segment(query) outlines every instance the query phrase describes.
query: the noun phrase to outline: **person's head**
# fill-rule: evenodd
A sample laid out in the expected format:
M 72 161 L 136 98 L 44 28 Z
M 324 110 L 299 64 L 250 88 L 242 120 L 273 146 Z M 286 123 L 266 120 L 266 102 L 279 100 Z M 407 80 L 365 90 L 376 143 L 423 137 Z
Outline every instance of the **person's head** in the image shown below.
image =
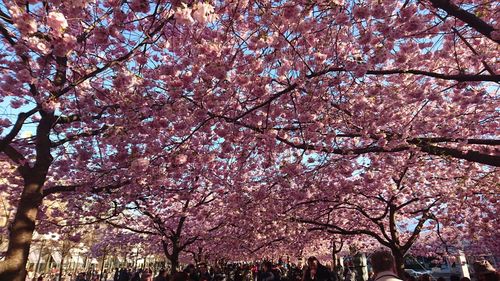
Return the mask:
M 263 264 L 263 271 L 267 272 L 271 270 L 272 268 L 272 263 L 269 261 L 265 261 Z
M 184 270 L 184 272 L 188 274 L 192 274 L 194 273 L 196 268 L 195 267 L 193 264 L 190 264 L 186 266 Z
M 458 275 L 452 274 L 450 277 L 450 281 L 460 281 L 460 277 Z
M 498 281 L 499 277 L 494 267 L 486 260 L 480 260 L 482 261 L 477 261 L 473 263 L 473 266 L 476 277 L 478 281 Z
M 431 281 L 432 279 L 430 275 L 428 274 L 424 274 L 420 277 L 420 281 Z M 453 281 L 452 279 L 451 281 Z
M 200 273 L 206 273 L 207 271 L 207 265 L 204 263 L 200 263 L 198 266 Z
M 471 281 L 471 279 L 467 277 L 463 277 L 459 280 L 462 281 Z
M 394 267 L 394 258 L 390 252 L 386 250 L 375 251 L 371 256 L 371 260 L 372 268 L 375 274 L 379 273 L 383 271 L 392 271 Z
M 309 257 L 307 261 L 307 266 L 308 264 L 309 269 L 313 270 L 317 270 L 317 269 L 320 264 L 317 258 L 313 256 Z
M 189 278 L 188 277 L 187 273 L 183 272 L 178 272 L 174 273 L 170 281 L 188 281 Z

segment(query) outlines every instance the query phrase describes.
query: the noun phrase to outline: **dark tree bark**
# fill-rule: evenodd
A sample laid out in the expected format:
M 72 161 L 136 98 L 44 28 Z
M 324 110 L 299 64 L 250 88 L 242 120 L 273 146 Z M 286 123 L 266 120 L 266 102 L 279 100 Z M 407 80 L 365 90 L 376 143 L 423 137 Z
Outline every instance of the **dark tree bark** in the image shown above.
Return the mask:
M 461 20 L 466 23 L 471 27 L 488 38 L 497 43 L 500 43 L 500 40 L 494 39 L 492 36 L 492 34 L 495 30 L 493 26 L 487 23 L 480 18 L 473 14 L 463 9 L 456 5 L 452 1 L 446 0 L 430 0 L 430 1 L 434 7 L 441 9 L 445 11 L 450 15 Z
M 400 249 L 393 247 L 395 248 L 391 248 L 391 251 L 394 257 L 395 261 L 395 270 L 398 276 L 403 280 L 405 280 L 405 269 L 404 258 L 404 254 Z
M 50 153 L 50 143 L 49 135 L 55 120 L 53 113 L 41 112 L 42 117 L 37 128 L 36 141 L 36 160 L 32 168 L 27 164 L 23 165 L 18 169 L 24 181 L 24 185 L 20 200 L 17 207 L 17 211 L 13 221 L 10 227 L 9 242 L 5 260 L 0 262 L 0 280 L 11 281 L 24 281 L 26 276 L 26 271 L 25 267 L 27 262 L 38 210 L 42 203 L 43 195 L 43 186 L 46 180 L 48 171 L 53 159 Z M 18 154 L 17 162 L 21 162 L 24 158 Z
M 104 268 L 106 259 L 106 255 L 107 253 L 105 250 L 103 257 L 101 268 L 100 272 L 100 276 L 99 280 L 103 280 L 103 276 Z
M 179 265 L 179 261 L 178 257 L 172 257 L 171 261 L 170 259 L 171 264 L 171 268 L 170 273 L 172 275 L 177 272 Z
M 61 257 L 61 261 L 59 273 L 59 279 L 57 280 L 62 280 L 63 270 L 65 255 L 62 254 Z
M 4 261 L 0 262 L 0 280 L 24 281 L 26 274 L 25 266 L 27 262 L 33 233 L 35 229 L 35 223 L 38 210 L 42 202 L 41 183 L 31 177 L 25 179 L 25 184 L 14 220 L 10 226 L 9 241 L 7 252 Z

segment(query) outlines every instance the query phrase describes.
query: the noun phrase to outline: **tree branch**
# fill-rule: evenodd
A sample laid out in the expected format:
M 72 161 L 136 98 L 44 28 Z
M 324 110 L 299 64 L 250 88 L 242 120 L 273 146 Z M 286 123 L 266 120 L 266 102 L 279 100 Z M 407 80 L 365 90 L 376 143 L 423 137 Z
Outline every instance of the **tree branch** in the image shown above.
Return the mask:
M 26 160 L 24 156 L 17 150 L 9 144 L 8 144 L 3 148 L 3 152 L 14 162 L 19 165 L 24 165 L 24 163 Z
M 470 74 L 464 74 L 450 75 L 426 71 L 410 69 L 411 70 L 391 69 L 385 70 L 368 70 L 366 74 L 369 75 L 381 75 L 404 74 L 412 74 L 426 76 L 446 80 L 451 80 L 461 82 L 479 82 L 483 81 L 500 82 L 500 75 L 492 75 Z M 305 76 L 308 78 L 312 78 L 326 74 L 332 72 L 346 72 L 347 70 L 342 67 L 330 67 L 318 72 L 314 72 Z
M 0 23 L 0 34 L 8 41 L 11 46 L 13 46 L 17 43 L 16 42 L 13 38 L 15 38 L 5 27 L 4 25 Z
M 145 230 L 136 229 L 127 225 L 123 225 L 107 220 L 106 223 L 114 227 L 124 229 L 131 231 L 135 233 L 153 235 L 158 236 L 159 234 L 157 233 Z
M 491 34 L 495 29 L 490 25 L 478 17 L 454 4 L 451 0 L 429 0 L 434 7 L 441 9 L 445 11 L 450 15 L 457 18 L 466 23 L 471 27 L 488 38 L 497 43 L 500 43 L 500 40 L 493 39 Z
M 67 138 L 54 142 L 51 143 L 51 147 L 56 147 L 68 142 L 84 137 L 86 137 L 95 136 L 100 134 L 107 130 L 107 129 L 111 127 L 107 125 L 103 125 L 102 127 L 96 130 L 91 131 L 69 136 Z
M 374 232 L 366 229 L 360 229 L 348 230 L 332 224 L 318 222 L 313 220 L 299 219 L 293 219 L 298 222 L 309 224 L 318 226 L 320 228 L 314 228 L 309 230 L 321 230 L 326 231 L 333 234 L 350 235 L 366 235 L 371 237 L 375 239 L 380 243 L 385 246 L 390 247 L 389 242 L 384 240 L 378 235 Z
M 500 167 L 500 156 L 496 155 L 491 155 L 482 153 L 472 150 L 463 151 L 458 149 L 442 147 L 438 146 L 431 145 L 427 143 L 418 144 L 416 145 L 423 151 L 428 153 L 432 155 L 441 156 L 448 156 L 469 161 L 488 165 L 498 167 Z
M 10 143 L 18 134 L 22 128 L 26 119 L 37 112 L 38 112 L 38 107 L 37 107 L 27 112 L 23 112 L 19 114 L 15 124 L 14 125 L 11 131 L 1 140 L 0 141 L 0 151 L 4 150 L 6 145 L 10 144 Z
M 120 57 L 112 61 L 107 62 L 101 67 L 99 67 L 92 71 L 84 75 L 80 78 L 58 92 L 57 97 L 59 97 L 63 95 L 72 89 L 90 78 L 94 77 L 99 74 L 121 62 L 126 61 L 139 49 L 143 46 L 149 44 L 151 38 L 161 31 L 164 25 L 175 17 L 172 15 L 166 19 L 155 28 L 152 32 L 148 33 L 144 39 L 127 53 Z

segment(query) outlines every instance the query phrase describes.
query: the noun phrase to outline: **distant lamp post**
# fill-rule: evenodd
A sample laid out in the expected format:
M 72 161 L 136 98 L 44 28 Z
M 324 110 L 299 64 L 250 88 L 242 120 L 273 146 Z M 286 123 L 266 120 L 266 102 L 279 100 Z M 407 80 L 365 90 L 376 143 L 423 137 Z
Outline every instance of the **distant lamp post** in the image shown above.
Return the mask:
M 342 251 L 344 243 L 342 237 L 339 239 L 333 238 L 331 242 L 332 254 L 332 271 L 338 276 L 339 276 L 343 273 L 341 271 L 342 267 L 342 263 L 340 261 L 340 257 L 337 255 Z
M 1 202 L 2 206 L 2 211 L 0 215 L 0 228 L 7 228 L 8 222 L 11 212 L 9 209 L 8 204 L 3 198 L 4 194 L 2 193 L 0 197 Z M 0 234 L 0 250 L 2 246 L 4 241 L 4 235 L 2 234 Z M 0 261 L 3 257 L 3 256 L 0 251 Z
M 45 245 L 45 241 L 43 238 L 41 244 L 39 251 L 39 253 L 35 267 L 34 277 L 36 277 L 38 273 L 39 269 L 39 267 L 42 255 L 43 255 L 43 250 Z
M 40 245 L 39 254 L 37 260 L 37 262 L 35 266 L 35 270 L 34 274 L 35 278 L 40 270 L 40 265 L 41 259 L 43 255 L 44 248 L 46 245 L 47 241 L 56 241 L 58 240 L 58 236 L 50 235 L 52 234 L 49 234 L 45 235 L 40 235 L 41 247 Z

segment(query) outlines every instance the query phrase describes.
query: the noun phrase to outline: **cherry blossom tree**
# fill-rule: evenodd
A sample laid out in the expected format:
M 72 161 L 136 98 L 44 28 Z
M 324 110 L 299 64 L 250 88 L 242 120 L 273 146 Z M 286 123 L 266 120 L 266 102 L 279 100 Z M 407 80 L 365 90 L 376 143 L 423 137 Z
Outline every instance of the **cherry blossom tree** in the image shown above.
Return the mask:
M 494 169 L 500 165 L 498 154 L 498 68 L 497 54 L 499 32 L 494 3 L 486 1 L 454 2 L 441 0 L 403 1 L 262 1 L 147 1 L 135 0 L 69 1 L 3 0 L 0 5 L 0 30 L 1 104 L 12 114 L 0 119 L 1 130 L 0 151 L 9 168 L 1 172 L 17 189 L 0 184 L 12 197 L 16 212 L 10 224 L 9 245 L 5 261 L 0 262 L 0 279 L 22 280 L 37 216 L 47 196 L 64 198 L 64 193 L 75 193 L 94 200 L 111 193 L 117 194 L 95 211 L 99 215 L 113 210 L 113 201 L 123 195 L 125 203 L 142 188 L 137 182 L 145 173 L 144 166 L 162 166 L 174 178 L 189 183 L 194 179 L 182 176 L 181 163 L 231 163 L 219 169 L 212 181 L 220 181 L 235 193 L 246 187 L 235 183 L 256 184 L 259 180 L 277 188 L 278 197 L 287 198 L 283 193 L 290 192 L 298 196 L 303 192 L 289 188 L 292 183 L 302 187 L 312 164 L 328 167 L 340 162 L 346 166 L 344 177 L 350 177 L 364 157 L 391 170 L 393 158 L 407 159 L 408 153 L 429 158 L 432 167 L 443 161 L 445 170 L 465 172 L 470 164 L 475 171 Z M 241 176 L 220 176 L 233 167 Z M 435 170 L 418 168 L 430 179 Z M 247 193 L 255 195 L 262 186 L 256 185 Z M 82 210 L 96 205 L 81 201 Z M 495 193 L 499 187 L 489 184 L 490 192 Z M 278 212 L 267 210 L 269 216 Z
M 126 187 L 127 196 L 123 196 L 123 191 L 100 196 L 104 202 L 112 202 L 112 206 L 109 211 L 98 215 L 93 208 L 102 201 L 96 199 L 87 211 L 89 216 L 94 216 L 93 221 L 101 221 L 117 228 L 140 235 L 149 243 L 161 248 L 163 253 L 170 263 L 172 274 L 179 269 L 179 257 L 186 252 L 188 247 L 199 240 L 209 240 L 212 236 L 210 235 L 224 225 L 224 195 L 211 181 L 205 179 L 214 174 L 203 165 L 204 170 L 197 170 L 197 164 L 187 164 L 183 165 L 179 164 L 178 169 L 182 171 L 180 179 L 173 176 L 167 178 L 161 174 L 154 175 L 155 165 L 147 166 L 147 176 L 140 179 L 135 183 Z M 73 224 L 75 220 L 68 219 L 68 223 Z M 173 173 L 174 168 L 170 168 L 168 172 Z M 79 208 L 79 204 L 69 208 Z M 130 193 L 134 191 L 138 193 Z
M 0 151 L 9 158 L 9 164 L 17 170 L 16 175 L 5 171 L 4 176 L 19 182 L 19 191 L 12 194 L 17 200 L 17 212 L 10 225 L 9 247 L 4 261 L 0 262 L 0 279 L 13 280 L 24 280 L 25 268 L 37 214 L 44 197 L 60 192 L 70 191 L 95 192 L 109 188 L 109 184 L 103 189 L 96 188 L 97 179 L 90 179 L 87 173 L 89 166 L 99 170 L 95 163 L 105 163 L 110 167 L 114 166 L 106 150 L 116 151 L 111 144 L 124 136 L 120 132 L 124 127 L 118 120 L 132 121 L 138 128 L 147 116 L 139 109 L 167 103 L 166 98 L 156 100 L 144 90 L 147 83 L 139 77 L 143 70 L 145 50 L 152 46 L 165 46 L 169 30 L 173 30 L 175 5 L 168 3 L 134 1 L 130 3 L 118 1 L 58 1 L 49 3 L 40 1 L 2 1 L 0 31 L 2 38 L 2 101 L 10 107 L 14 115 L 17 110 L 17 118 L 2 118 L 2 135 Z M 107 142 L 98 137 L 116 136 Z M 24 135 L 23 130 L 35 132 Z M 126 106 L 136 102 L 136 107 Z
M 492 194 L 488 188 L 499 179 L 494 170 L 484 169 L 473 164 L 455 165 L 442 161 L 433 162 L 421 156 L 409 154 L 405 156 L 388 155 L 383 158 L 371 159 L 359 173 L 354 172 L 352 176 L 341 179 L 324 176 L 334 172 L 329 169 L 311 174 L 309 185 L 302 187 L 308 195 L 291 206 L 286 212 L 294 213 L 291 218 L 310 226 L 308 230 L 315 231 L 320 230 L 334 235 L 355 236 L 361 239 L 371 238 L 377 244 L 370 244 L 371 248 L 381 245 L 390 249 L 395 257 L 399 276 L 404 276 L 404 257 L 416 243 L 425 244 L 429 239 L 418 241 L 422 235 L 426 237 L 428 233 L 433 233 L 441 245 L 457 246 L 457 240 L 473 241 L 479 234 L 476 222 L 482 220 L 494 224 L 498 222 L 492 212 L 498 211 L 495 201 L 496 194 Z M 432 175 L 425 174 L 428 169 L 435 171 Z M 493 230 L 484 236 L 496 235 Z M 467 204 L 472 201 L 472 207 Z
M 181 200 L 177 202 L 163 199 L 169 207 L 145 200 L 138 200 L 132 203 L 133 207 L 130 208 L 135 212 L 139 212 L 140 216 L 127 213 L 112 220 L 108 220 L 108 223 L 115 227 L 126 229 L 133 232 L 146 235 L 150 238 L 149 243 L 161 246 L 164 254 L 171 264 L 171 273 L 177 272 L 179 265 L 179 259 L 181 254 L 186 251 L 186 248 L 194 243 L 199 239 L 206 239 L 206 237 L 213 229 L 219 227 L 208 224 L 199 219 L 191 213 L 202 211 L 202 205 L 206 204 L 210 201 L 209 196 L 200 200 L 190 199 Z M 151 206 L 156 204 L 156 208 Z

